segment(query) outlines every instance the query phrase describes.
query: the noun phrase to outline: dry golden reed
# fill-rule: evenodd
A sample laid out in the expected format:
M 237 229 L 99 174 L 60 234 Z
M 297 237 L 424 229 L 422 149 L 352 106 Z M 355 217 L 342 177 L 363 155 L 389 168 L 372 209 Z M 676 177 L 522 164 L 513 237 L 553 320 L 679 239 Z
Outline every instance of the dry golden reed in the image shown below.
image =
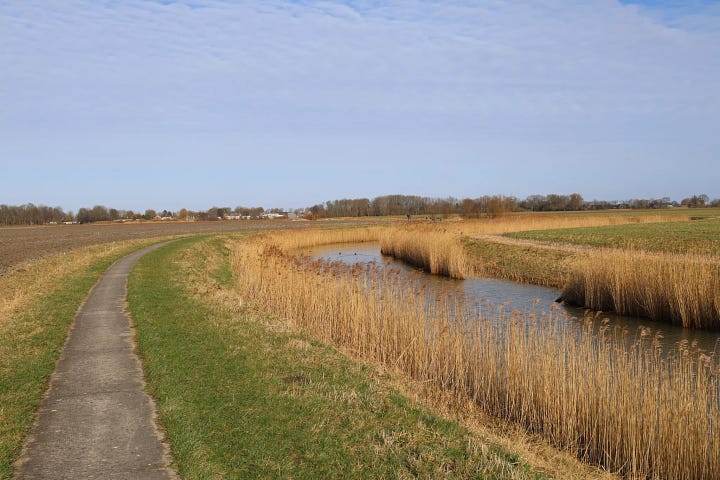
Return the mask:
M 317 246 L 335 243 L 358 243 L 378 241 L 383 228 L 379 226 L 374 226 L 370 227 L 340 228 L 326 229 L 305 229 L 301 235 L 292 234 L 292 231 L 284 230 L 278 232 L 267 234 L 265 237 L 283 249 L 289 251 L 312 248 Z
M 430 299 L 421 289 L 409 288 L 406 279 L 375 266 L 351 267 L 313 262 L 296 257 L 266 236 L 234 247 L 231 252 L 239 294 L 314 337 L 342 347 L 367 361 L 378 362 L 419 382 L 434 382 L 457 399 L 470 399 L 487 413 L 518 424 L 586 461 L 627 476 L 669 479 L 720 479 L 720 365 L 717 358 L 681 346 L 677 352 L 663 352 L 644 334 L 629 348 L 623 333 L 604 326 L 598 335 L 591 321 L 579 326 L 556 312 L 546 315 L 498 313 L 488 317 L 450 299 Z M 296 232 L 297 238 L 284 241 L 297 247 L 302 246 L 304 232 Z
M 461 279 L 466 278 L 470 269 L 463 246 L 457 234 L 440 231 L 433 232 L 429 235 L 406 229 L 392 229 L 384 232 L 380 240 L 382 254 L 389 255 L 402 260 L 410 264 L 424 269 L 430 273 Z
M 626 315 L 646 317 L 654 320 L 669 322 L 690 328 L 720 329 L 720 262 L 707 256 L 688 254 L 654 253 L 624 250 L 598 250 L 575 259 L 569 281 L 562 294 L 564 301 L 596 310 L 611 311 Z

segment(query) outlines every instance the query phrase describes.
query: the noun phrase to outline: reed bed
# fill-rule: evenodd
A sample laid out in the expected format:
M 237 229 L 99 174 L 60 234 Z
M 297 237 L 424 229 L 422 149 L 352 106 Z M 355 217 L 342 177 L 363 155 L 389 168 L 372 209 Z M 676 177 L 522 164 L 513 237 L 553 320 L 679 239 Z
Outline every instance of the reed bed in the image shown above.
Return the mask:
M 360 243 L 378 241 L 384 228 L 379 226 L 374 226 L 370 227 L 366 227 L 323 229 L 307 229 L 302 231 L 302 234 L 298 235 L 288 230 L 268 234 L 264 237 L 279 247 L 287 251 L 293 251 L 299 249 L 305 249 L 335 243 Z
M 429 234 L 418 235 L 417 231 L 400 229 L 392 229 L 383 233 L 380 239 L 382 254 L 389 255 L 421 268 L 433 274 L 447 276 L 452 278 L 463 279 L 469 274 L 470 269 L 460 237 L 456 234 L 448 232 L 436 231 Z
M 707 256 L 688 254 L 655 253 L 625 250 L 598 250 L 574 260 L 569 282 L 562 292 L 562 298 L 569 303 L 599 310 L 616 312 L 624 315 L 639 316 L 692 328 L 720 330 L 720 262 Z
M 621 337 L 629 334 L 603 326 L 598 334 L 592 321 L 579 325 L 568 321 L 557 312 L 541 316 L 514 312 L 486 315 L 475 306 L 458 303 L 449 298 L 429 298 L 421 288 L 410 287 L 398 276 L 374 266 L 352 267 L 314 262 L 293 255 L 266 236 L 234 247 L 231 254 L 239 294 L 294 326 L 321 340 L 341 347 L 362 359 L 382 364 L 415 380 L 436 383 L 458 400 L 472 399 L 478 407 L 495 416 L 516 423 L 586 461 L 630 477 L 674 479 L 720 479 L 720 364 L 717 358 L 681 345 L 677 352 L 664 352 L 644 333 L 630 348 Z M 302 232 L 291 244 L 303 244 Z

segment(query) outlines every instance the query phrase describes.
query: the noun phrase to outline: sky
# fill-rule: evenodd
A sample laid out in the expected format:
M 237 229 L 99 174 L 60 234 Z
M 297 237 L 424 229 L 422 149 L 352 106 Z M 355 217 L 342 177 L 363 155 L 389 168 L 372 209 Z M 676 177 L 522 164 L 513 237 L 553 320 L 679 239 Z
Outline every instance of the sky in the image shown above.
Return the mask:
M 118 209 L 206 209 L 213 206 L 305 207 L 328 200 L 399 193 L 436 197 L 475 198 L 484 195 L 581 194 L 587 199 L 682 198 L 698 193 L 720 198 L 720 1 L 516 0 L 281 1 L 205 0 L 1 0 L 0 5 L 0 204 L 18 205 L 30 202 L 74 210 L 99 204 Z

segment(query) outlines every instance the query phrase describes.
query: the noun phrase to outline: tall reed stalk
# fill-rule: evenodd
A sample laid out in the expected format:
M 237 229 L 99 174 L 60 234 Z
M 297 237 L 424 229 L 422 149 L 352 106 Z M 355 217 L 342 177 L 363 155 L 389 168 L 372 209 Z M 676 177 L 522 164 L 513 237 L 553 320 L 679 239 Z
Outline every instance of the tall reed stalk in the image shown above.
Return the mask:
M 611 311 L 626 315 L 646 317 L 655 320 L 669 322 L 690 328 L 720 329 L 720 264 L 717 260 L 707 256 L 620 250 L 599 250 L 575 260 L 569 282 L 561 295 L 565 301 L 597 310 Z
M 470 269 L 460 237 L 456 234 L 446 232 L 441 230 L 426 234 L 419 234 L 416 230 L 396 229 L 384 231 L 380 239 L 382 254 L 389 255 L 402 260 L 410 264 L 424 269 L 430 273 L 460 279 L 464 279 L 468 274 Z
M 486 316 L 473 307 L 451 300 L 429 301 L 421 289 L 409 288 L 402 278 L 375 266 L 353 267 L 304 260 L 289 253 L 267 236 L 232 248 L 232 258 L 239 293 L 280 318 L 323 341 L 338 345 L 367 361 L 378 362 L 421 382 L 434 382 L 458 399 L 471 399 L 484 410 L 496 416 L 521 425 L 559 447 L 573 452 L 581 459 L 630 476 L 670 479 L 720 479 L 720 363 L 716 357 L 692 351 L 684 344 L 675 352 L 660 352 L 659 346 L 644 334 L 630 347 L 620 337 L 628 334 L 603 326 L 598 337 L 591 323 L 576 325 L 554 312 L 547 315 L 500 313 Z M 291 243 L 297 247 L 303 243 L 302 232 Z

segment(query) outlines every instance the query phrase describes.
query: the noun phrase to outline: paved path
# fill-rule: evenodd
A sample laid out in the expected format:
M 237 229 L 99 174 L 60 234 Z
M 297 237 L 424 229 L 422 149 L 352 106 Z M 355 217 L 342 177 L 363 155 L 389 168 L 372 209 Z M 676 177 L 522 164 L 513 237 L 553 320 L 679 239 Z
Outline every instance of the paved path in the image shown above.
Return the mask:
M 162 442 L 154 421 L 154 403 L 144 391 L 144 381 L 140 361 L 134 353 L 133 335 L 125 309 L 127 277 L 139 257 L 161 245 L 155 245 L 132 254 L 116 262 L 95 286 L 77 315 L 30 437 L 16 466 L 16 480 L 62 479 L 147 480 L 177 478 L 169 467 L 168 450 Z

